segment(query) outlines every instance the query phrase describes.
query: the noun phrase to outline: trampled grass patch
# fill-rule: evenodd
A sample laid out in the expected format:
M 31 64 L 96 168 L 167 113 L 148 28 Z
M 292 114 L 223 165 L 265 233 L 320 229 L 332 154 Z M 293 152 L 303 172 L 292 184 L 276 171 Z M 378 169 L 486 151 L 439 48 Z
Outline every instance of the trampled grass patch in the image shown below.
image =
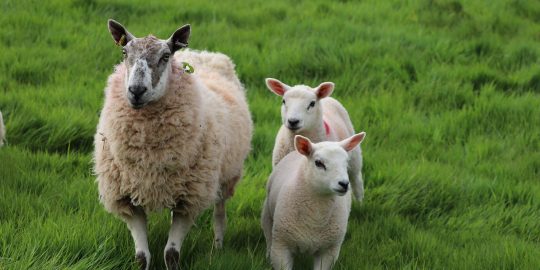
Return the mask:
M 366 196 L 362 204 L 354 203 L 349 228 L 336 269 L 536 269 L 540 264 L 540 124 L 540 3 L 533 1 L 463 1 L 453 0 L 385 1 L 229 1 L 102 1 L 60 0 L 41 2 L 7 0 L 1 3 L 3 14 L 0 18 L 0 106 L 7 128 L 7 146 L 0 150 L 0 269 L 134 269 L 132 239 L 124 223 L 105 212 L 98 202 L 97 188 L 91 169 L 92 144 L 107 77 L 121 58 L 121 52 L 110 37 L 105 23 L 109 17 L 120 21 L 138 36 L 152 33 L 164 39 L 185 22 L 193 25 L 190 48 L 225 52 L 235 61 L 240 78 L 245 84 L 255 125 L 252 152 L 234 198 L 226 205 L 229 218 L 224 251 L 212 250 L 211 212 L 202 213 L 184 243 L 181 260 L 185 269 L 269 269 L 259 217 L 265 194 L 266 179 L 271 170 L 271 152 L 280 121 L 279 98 L 264 88 L 264 77 L 275 77 L 289 84 L 317 85 L 324 80 L 336 82 L 334 96 L 346 106 L 357 129 L 368 132 L 363 147 Z M 164 269 L 162 258 L 169 222 L 166 211 L 151 216 L 149 234 L 153 269 Z M 309 269 L 312 263 L 307 258 L 296 263 L 298 269 Z

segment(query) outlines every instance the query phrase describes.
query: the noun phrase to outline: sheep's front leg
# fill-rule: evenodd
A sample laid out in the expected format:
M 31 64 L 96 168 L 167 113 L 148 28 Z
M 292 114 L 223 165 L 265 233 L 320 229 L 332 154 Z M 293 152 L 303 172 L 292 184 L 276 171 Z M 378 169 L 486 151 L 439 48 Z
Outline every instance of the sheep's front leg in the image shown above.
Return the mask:
M 316 270 L 330 270 L 336 261 L 339 255 L 340 250 L 340 246 L 336 247 L 334 247 L 327 250 L 315 256 L 314 261 L 314 265 L 313 269 Z
M 141 270 L 148 270 L 150 263 L 150 254 L 148 246 L 147 235 L 147 222 L 146 215 L 142 209 L 138 208 L 134 208 L 132 216 L 127 216 L 123 218 L 127 225 L 130 231 L 134 241 L 136 254 L 136 260 Z
M 180 261 L 180 252 L 183 241 L 190 229 L 193 224 L 192 218 L 178 214 L 173 212 L 172 217 L 172 222 L 169 233 L 167 244 L 164 251 L 164 257 L 166 266 L 168 270 L 175 270 L 179 269 Z
M 213 215 L 214 221 L 214 234 L 215 236 L 214 241 L 214 245 L 217 249 L 221 249 L 223 245 L 224 233 L 226 226 L 226 219 L 227 221 L 225 206 L 225 199 L 221 199 L 215 204 L 214 209 Z
M 355 199 L 360 202 L 364 199 L 364 187 L 362 173 L 362 160 L 361 151 L 359 147 L 358 147 L 351 152 L 351 157 L 349 161 L 348 169 L 348 173 L 350 181 L 353 194 Z
M 292 254 L 290 250 L 285 246 L 275 242 L 271 244 L 271 251 L 270 255 L 272 264 L 274 269 L 277 270 L 292 270 L 293 268 L 293 263 L 294 263 Z

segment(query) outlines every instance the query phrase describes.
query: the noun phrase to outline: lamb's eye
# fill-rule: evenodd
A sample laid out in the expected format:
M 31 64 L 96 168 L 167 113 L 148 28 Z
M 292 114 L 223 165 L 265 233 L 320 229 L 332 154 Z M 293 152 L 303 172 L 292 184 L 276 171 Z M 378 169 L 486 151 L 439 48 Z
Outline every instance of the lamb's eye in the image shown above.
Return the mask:
M 324 163 L 320 160 L 316 160 L 315 163 L 316 167 L 318 167 L 318 168 L 326 170 L 326 167 Z
M 170 54 L 167 53 L 163 55 L 161 59 L 161 61 L 166 62 L 169 60 Z
M 124 58 L 127 57 L 127 53 L 126 49 L 122 49 L 122 53 Z
M 309 109 L 315 106 L 315 101 L 311 101 L 308 107 L 308 109 Z
M 286 103 L 284 99 L 282 101 L 283 106 L 284 105 L 286 104 Z

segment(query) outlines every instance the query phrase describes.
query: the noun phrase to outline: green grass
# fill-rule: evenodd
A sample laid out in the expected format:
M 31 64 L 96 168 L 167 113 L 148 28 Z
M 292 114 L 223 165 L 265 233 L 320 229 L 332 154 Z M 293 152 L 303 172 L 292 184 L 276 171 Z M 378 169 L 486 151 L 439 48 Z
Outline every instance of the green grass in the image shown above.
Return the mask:
M 337 83 L 334 94 L 348 109 L 356 128 L 369 134 L 363 144 L 366 202 L 353 205 L 348 231 L 336 269 L 538 269 L 540 262 L 540 43 L 540 5 L 537 1 L 397 1 L 257 1 L 163 1 L 147 4 L 143 1 L 36 1 L 3 0 L 0 23 L 0 108 L 7 124 L 7 147 L 0 149 L 0 269 L 133 269 L 133 243 L 125 225 L 101 208 L 91 168 L 92 139 L 101 106 L 106 78 L 122 55 L 107 32 L 106 19 L 115 18 L 136 35 L 154 34 L 165 39 L 181 24 L 192 23 L 191 48 L 224 52 L 234 59 L 241 80 L 245 83 L 255 124 L 252 153 L 247 162 L 245 176 L 227 207 L 229 219 L 223 251 L 212 250 L 211 213 L 206 210 L 190 233 L 181 252 L 184 269 L 269 269 L 259 218 L 275 135 L 279 126 L 279 99 L 264 88 L 264 77 L 274 77 L 290 84 L 304 83 L 313 86 L 325 80 Z M 154 269 L 164 269 L 162 257 L 169 224 L 167 212 L 151 215 L 149 235 Z M 301 270 L 311 267 L 307 259 L 297 264 Z

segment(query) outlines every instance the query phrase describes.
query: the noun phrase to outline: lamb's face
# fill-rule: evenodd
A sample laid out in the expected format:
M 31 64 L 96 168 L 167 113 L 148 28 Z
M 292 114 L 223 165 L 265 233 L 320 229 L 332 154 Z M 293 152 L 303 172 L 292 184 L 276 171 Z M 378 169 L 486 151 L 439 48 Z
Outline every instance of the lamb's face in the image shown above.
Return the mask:
M 143 38 L 137 38 L 130 33 L 120 24 L 113 20 L 109 20 L 109 30 L 117 45 L 123 46 L 124 62 L 126 66 L 125 89 L 126 97 L 129 103 L 133 108 L 138 109 L 154 101 L 157 101 L 165 95 L 167 89 L 168 79 L 171 73 L 172 65 L 170 60 L 175 51 L 181 48 L 187 47 L 187 42 L 190 32 L 190 26 L 186 25 L 176 30 L 168 40 L 161 40 L 151 35 Z
M 322 119 L 322 112 L 320 108 L 319 100 L 316 95 L 314 90 L 306 86 L 301 85 L 299 86 L 295 86 L 286 91 L 283 97 L 281 109 L 282 124 L 284 125 L 293 132 L 299 132 L 303 130 L 308 130 L 313 128 L 317 125 L 321 125 Z
M 365 132 L 362 132 L 340 142 L 333 142 L 327 141 L 314 144 L 307 138 L 299 135 L 295 136 L 295 149 L 301 154 L 307 157 L 307 163 L 305 169 L 305 175 L 312 186 L 319 194 L 326 195 L 331 195 L 335 194 L 342 196 L 346 194 L 349 188 L 348 165 L 349 157 L 348 152 L 358 146 L 365 136 Z
M 313 146 L 314 153 L 308 159 L 309 170 L 313 172 L 312 177 L 310 180 L 316 189 L 323 194 L 335 194 L 342 196 L 347 193 L 349 186 L 349 179 L 347 170 L 349 157 L 346 151 L 336 142 L 322 142 Z
M 328 96 L 333 92 L 334 84 L 330 82 L 321 83 L 318 87 L 313 88 L 303 85 L 298 85 L 291 87 L 275 79 L 268 78 L 266 81 L 267 87 L 276 94 L 283 97 L 281 110 L 282 124 L 294 133 L 298 133 L 307 130 L 311 130 L 322 124 L 322 110 L 320 104 L 320 100 Z
M 130 41 L 123 47 L 124 61 L 126 68 L 126 76 L 125 85 L 126 96 L 131 106 L 135 108 L 140 108 L 149 103 L 158 100 L 165 94 L 168 78 L 171 71 L 171 62 L 170 64 L 171 51 L 166 42 L 151 36 L 143 38 L 137 38 Z

